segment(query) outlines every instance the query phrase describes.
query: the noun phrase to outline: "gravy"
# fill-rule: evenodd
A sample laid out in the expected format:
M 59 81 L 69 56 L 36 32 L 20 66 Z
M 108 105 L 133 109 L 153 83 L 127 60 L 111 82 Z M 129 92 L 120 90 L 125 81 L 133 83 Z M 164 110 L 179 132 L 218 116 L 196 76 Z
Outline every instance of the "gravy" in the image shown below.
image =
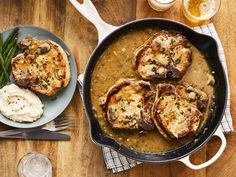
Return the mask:
M 192 138 L 190 137 L 174 141 L 165 139 L 157 130 L 155 130 L 148 132 L 144 131 L 116 130 L 111 128 L 105 117 L 105 114 L 99 105 L 99 97 L 104 96 L 108 89 L 120 78 L 134 78 L 139 79 L 134 70 L 134 51 L 145 42 L 148 38 L 159 30 L 150 28 L 143 30 L 129 31 L 111 43 L 111 44 L 100 57 L 92 74 L 91 93 L 91 97 L 93 106 L 96 111 L 96 116 L 104 133 L 114 139 L 119 143 L 135 150 L 145 152 L 162 152 L 176 148 L 190 140 Z M 208 75 L 211 76 L 211 71 L 204 57 L 193 45 L 191 48 L 193 53 L 192 58 L 193 60 L 191 65 L 184 76 L 179 82 L 187 82 L 194 85 L 196 87 L 201 89 L 206 92 L 209 98 L 208 108 L 204 116 L 204 119 L 201 126 L 203 126 L 209 116 L 210 108 L 214 93 L 214 87 L 208 84 L 209 80 Z

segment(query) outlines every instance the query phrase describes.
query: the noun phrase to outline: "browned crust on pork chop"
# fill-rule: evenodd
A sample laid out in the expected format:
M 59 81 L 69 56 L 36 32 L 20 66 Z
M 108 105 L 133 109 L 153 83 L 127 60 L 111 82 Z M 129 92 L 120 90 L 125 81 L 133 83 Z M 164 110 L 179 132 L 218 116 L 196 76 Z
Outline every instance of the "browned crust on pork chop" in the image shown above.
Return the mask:
M 135 63 L 137 72 L 140 77 L 145 80 L 162 79 L 168 78 L 171 79 L 181 79 L 190 65 L 192 60 L 192 52 L 190 46 L 190 44 L 186 38 L 186 37 L 178 33 L 170 32 L 162 30 L 151 37 L 141 46 L 135 51 Z
M 67 55 L 63 49 L 59 45 L 52 41 L 48 40 L 40 40 L 32 38 L 26 38 L 19 42 L 19 46 L 23 51 L 23 53 L 19 54 L 14 58 L 12 60 L 12 73 L 17 85 L 27 88 L 45 95 L 50 96 L 54 95 L 60 90 L 68 85 L 71 76 L 70 71 L 70 66 Z
M 167 138 L 173 139 L 177 139 L 182 138 L 190 134 L 195 134 L 199 127 L 204 113 L 207 107 L 208 102 L 208 98 L 205 92 L 195 88 L 185 83 L 185 84 L 181 85 L 163 84 L 158 84 L 156 90 L 156 96 L 155 101 L 153 107 L 153 119 L 156 126 L 162 135 Z M 204 103 L 199 105 L 199 102 Z
M 152 103 L 151 101 L 154 97 L 149 82 L 133 80 L 134 79 L 120 79 L 110 88 L 105 96 L 101 98 L 101 105 L 103 109 L 106 114 L 106 117 L 112 128 L 121 129 L 137 129 L 142 128 L 148 130 L 155 128 L 153 122 L 151 118 Z

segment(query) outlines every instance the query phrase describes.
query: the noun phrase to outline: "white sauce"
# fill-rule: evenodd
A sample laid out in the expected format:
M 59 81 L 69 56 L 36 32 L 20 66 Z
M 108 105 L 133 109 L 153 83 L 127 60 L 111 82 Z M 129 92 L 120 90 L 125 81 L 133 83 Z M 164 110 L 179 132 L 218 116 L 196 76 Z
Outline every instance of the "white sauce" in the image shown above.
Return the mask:
M 3 115 L 12 120 L 19 122 L 32 122 L 40 118 L 43 113 L 43 108 L 44 106 L 40 100 L 37 95 L 34 94 L 34 93 L 27 89 L 23 89 L 13 84 L 5 86 L 1 89 L 0 90 L 0 111 Z

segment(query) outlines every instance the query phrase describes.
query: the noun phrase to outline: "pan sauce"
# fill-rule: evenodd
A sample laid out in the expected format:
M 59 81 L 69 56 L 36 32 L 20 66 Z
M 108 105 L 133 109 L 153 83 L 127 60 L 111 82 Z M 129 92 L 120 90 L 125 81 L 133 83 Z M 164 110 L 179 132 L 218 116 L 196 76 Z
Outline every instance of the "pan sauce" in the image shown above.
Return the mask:
M 140 46 L 153 34 L 159 30 L 157 29 L 147 29 L 143 30 L 130 31 L 111 43 L 111 44 L 104 52 L 98 61 L 92 75 L 91 92 L 91 96 L 93 107 L 96 111 L 96 116 L 103 131 L 118 142 L 126 146 L 134 149 L 138 151 L 155 152 L 162 152 L 176 148 L 190 140 L 192 138 L 189 137 L 175 141 L 168 140 L 162 137 L 158 131 L 156 130 L 150 132 L 142 131 L 118 130 L 112 129 L 106 119 L 104 113 L 99 105 L 99 97 L 104 95 L 111 86 L 120 78 L 135 78 L 139 79 L 135 73 L 134 68 L 134 51 Z M 201 126 L 203 126 L 208 117 L 214 93 L 214 88 L 208 83 L 212 77 L 212 73 L 204 57 L 197 49 L 192 46 L 193 60 L 191 65 L 180 82 L 183 81 L 190 83 L 206 92 L 209 98 L 208 108 L 204 116 Z

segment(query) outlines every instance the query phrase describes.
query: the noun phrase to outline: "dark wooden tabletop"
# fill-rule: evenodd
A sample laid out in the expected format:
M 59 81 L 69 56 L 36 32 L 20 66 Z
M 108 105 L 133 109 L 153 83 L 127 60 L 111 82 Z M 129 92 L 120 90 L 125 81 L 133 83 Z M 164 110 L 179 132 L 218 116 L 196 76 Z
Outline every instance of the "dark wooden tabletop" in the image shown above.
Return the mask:
M 78 91 L 76 91 L 74 98 L 64 114 L 73 116 L 76 121 L 76 127 L 72 130 L 66 131 L 73 139 L 69 142 L 31 141 L 15 140 L 0 140 L 0 167 L 1 177 L 12 177 L 16 176 L 16 169 L 19 159 L 28 152 L 37 151 L 42 153 L 48 156 L 52 162 L 53 166 L 53 176 L 62 177 L 102 177 L 106 176 L 127 177 L 212 177 L 236 176 L 235 172 L 236 166 L 236 133 L 234 132 L 227 136 L 227 148 L 219 160 L 209 167 L 198 171 L 191 170 L 179 162 L 174 162 L 163 164 L 142 164 L 124 172 L 114 174 L 106 169 L 100 148 L 90 140 L 88 123 L 86 119 Z M 76 59 L 79 72 L 83 72 L 87 61 L 90 55 L 97 43 L 97 32 L 93 25 L 86 20 L 83 16 L 72 7 L 68 0 L 0 0 L 0 31 L 13 26 L 20 25 L 35 25 L 49 30 L 62 38 L 67 43 Z M 191 25 L 183 16 L 181 4 L 181 0 L 178 0 L 174 7 L 165 12 L 157 12 L 151 9 L 146 0 L 95 0 L 94 3 L 103 19 L 109 23 L 115 25 L 120 25 L 135 19 L 150 17 L 161 17 L 174 19 Z M 212 19 L 221 40 L 225 51 L 227 62 L 229 75 L 231 95 L 231 112 L 234 119 L 236 118 L 236 53 L 236 37 L 235 33 L 236 21 L 236 1 L 228 1 L 222 0 L 221 8 L 217 15 Z M 221 143 L 216 139 L 214 139 L 190 158 L 195 163 L 203 162 L 210 158 L 218 149 Z

